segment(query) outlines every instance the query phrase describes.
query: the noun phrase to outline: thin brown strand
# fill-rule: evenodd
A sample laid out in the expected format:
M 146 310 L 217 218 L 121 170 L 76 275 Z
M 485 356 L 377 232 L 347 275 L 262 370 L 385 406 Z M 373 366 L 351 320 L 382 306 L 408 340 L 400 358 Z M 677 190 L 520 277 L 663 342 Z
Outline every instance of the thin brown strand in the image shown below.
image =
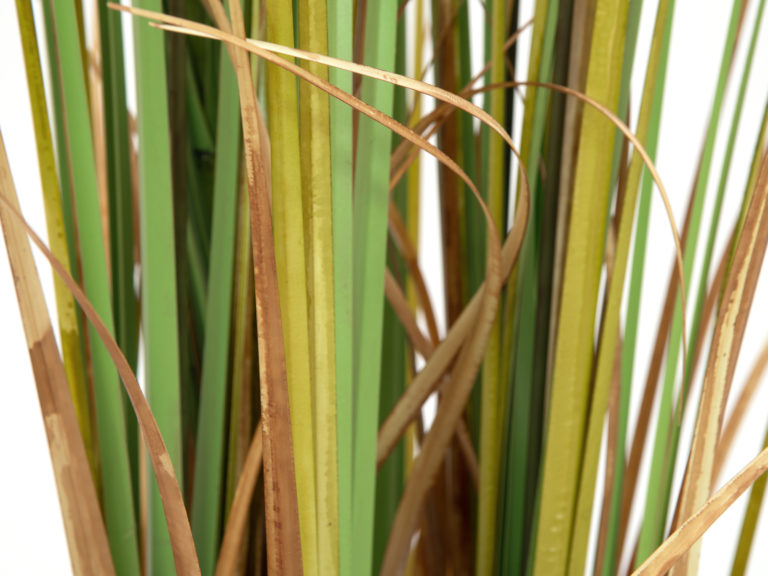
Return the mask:
M 263 454 L 262 435 L 262 423 L 259 422 L 250 445 L 237 486 L 230 513 L 225 529 L 216 570 L 216 576 L 228 576 L 235 573 L 240 555 L 241 546 L 246 528 L 252 500 L 261 467 Z
M 477 457 L 466 422 L 463 419 L 458 422 L 456 429 L 456 438 L 462 455 L 467 466 L 468 472 L 474 488 L 477 489 L 479 482 L 479 466 Z
M 715 482 L 722 472 L 725 462 L 729 454 L 735 438 L 745 419 L 744 417 L 752 403 L 753 398 L 761 383 L 768 364 L 768 341 L 767 339 L 758 357 L 750 372 L 746 382 L 734 404 L 733 408 L 718 442 L 712 481 Z
M 417 76 L 419 80 L 424 80 L 428 72 L 437 60 L 439 55 L 447 52 L 453 59 L 453 50 L 447 50 L 446 45 L 448 42 L 448 38 L 453 28 L 461 8 L 466 2 L 466 0 L 460 0 L 452 10 L 449 18 L 446 19 L 439 33 L 438 39 L 433 48 L 433 55 Z M 441 7 L 441 12 L 443 11 L 445 7 Z
M 434 311 L 418 261 L 417 252 L 411 240 L 398 210 L 394 203 L 390 202 L 389 206 L 388 223 L 390 234 L 396 246 L 402 255 L 415 286 L 417 298 L 424 313 L 430 338 L 433 344 L 437 344 L 439 337 Z
M 646 440 L 654 400 L 658 386 L 660 373 L 667 341 L 674 311 L 677 282 L 677 277 L 673 268 L 670 272 L 667 289 L 667 294 L 656 334 L 655 343 L 643 392 L 640 409 L 627 464 L 625 469 L 620 516 L 619 539 L 618 549 L 623 552 L 630 513 L 633 504 L 640 465 L 644 451 L 647 445 Z M 692 213 L 693 193 L 696 187 L 694 182 L 689 196 L 682 236 L 684 246 L 686 242 Z
M 423 335 L 416 322 L 415 318 L 408 302 L 401 288 L 388 268 L 385 272 L 385 295 L 387 299 L 401 323 L 415 351 L 426 359 L 430 357 L 434 351 L 434 344 Z
M 416 120 L 415 116 L 411 115 L 408 123 L 418 133 L 424 134 L 425 139 L 434 135 L 455 109 L 445 103 L 441 103 L 420 119 Z M 405 174 L 410 166 L 418 156 L 418 151 L 409 141 L 401 141 L 393 152 L 391 161 L 392 167 L 390 181 L 390 190 L 391 192 Z M 489 60 L 482 70 L 473 76 L 458 95 L 466 98 L 470 93 L 472 88 L 490 68 L 491 64 Z M 508 50 L 518 39 L 522 32 L 532 25 L 534 19 L 531 19 L 511 35 L 504 45 L 504 49 Z
M 448 326 L 453 324 L 461 311 L 463 302 L 462 287 L 462 266 L 460 233 L 461 221 L 459 212 L 460 184 L 453 174 L 442 165 L 439 170 L 441 231 L 445 296 L 445 309 Z M 456 88 L 456 71 L 454 67 L 454 57 L 455 47 L 453 30 L 455 18 L 460 8 L 454 7 L 451 0 L 439 0 L 440 9 L 437 15 L 439 20 L 443 20 L 441 28 L 439 43 L 435 52 L 440 55 L 436 72 L 439 79 L 439 85 L 452 93 Z M 458 132 L 457 117 L 453 114 L 450 120 L 444 123 L 438 133 L 438 146 L 453 158 L 458 158 Z

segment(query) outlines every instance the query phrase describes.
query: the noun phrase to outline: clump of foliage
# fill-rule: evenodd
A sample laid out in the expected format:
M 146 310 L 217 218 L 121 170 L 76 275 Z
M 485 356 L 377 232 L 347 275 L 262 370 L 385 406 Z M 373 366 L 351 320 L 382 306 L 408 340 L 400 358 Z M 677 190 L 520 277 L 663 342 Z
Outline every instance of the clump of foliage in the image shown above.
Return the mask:
M 752 27 L 742 26 L 749 0 L 734 0 L 706 134 L 682 232 L 678 232 L 660 175 L 654 168 L 675 0 L 659 0 L 639 111 L 629 130 L 629 97 L 642 0 L 538 0 L 532 23 L 520 23 L 515 0 L 492 0 L 485 5 L 485 67 L 473 69 L 468 5 L 462 0 L 388 2 L 361 0 L 137 0 L 132 8 L 99 1 L 92 51 L 86 46 L 82 2 L 42 1 L 42 21 L 34 22 L 30 0 L 16 0 L 45 201 L 50 249 L 24 223 L 0 139 L 0 212 L 47 432 L 74 571 L 79 574 L 451 574 L 582 574 L 589 565 L 595 574 L 696 572 L 701 534 L 755 481 L 733 571 L 744 572 L 762 498 L 768 451 L 762 452 L 724 487 L 714 492 L 717 476 L 768 358 L 764 351 L 729 421 L 722 421 L 768 238 L 768 115 L 764 115 L 749 174 L 744 177 L 742 209 L 723 254 L 714 254 L 723 197 L 765 2 L 759 2 Z M 654 186 L 668 211 L 676 255 L 647 380 L 633 379 L 646 243 Z M 441 335 L 419 263 L 420 163 L 428 154 L 438 160 L 447 332 Z M 54 265 L 61 350 L 56 345 L 31 253 L 28 235 Z M 750 42 L 729 132 L 722 135 L 720 115 L 738 41 Z M 700 226 L 717 139 L 727 141 L 711 222 Z M 528 79 L 514 76 L 515 43 L 523 32 L 532 34 Z M 127 112 L 125 71 L 135 61 L 138 105 L 135 118 Z M 133 15 L 135 54 L 128 60 L 123 51 L 122 11 Z M 643 388 L 634 436 L 628 431 L 632 386 Z M 633 504 L 644 509 L 637 542 L 626 531 Z M 679 441 L 684 412 L 696 414 L 693 441 Z M 644 451 L 652 454 L 648 489 L 637 482 Z M 421 407 L 433 393 L 437 398 L 435 421 L 426 427 Z M 697 365 L 705 367 L 701 394 L 689 393 Z M 523 106 L 520 142 L 510 136 L 517 106 Z M 696 285 L 691 282 L 699 241 L 706 243 Z M 675 463 L 688 462 L 682 487 L 672 482 Z M 596 491 L 601 445 L 606 451 L 602 492 Z M 599 537 L 591 550 L 588 536 L 596 513 Z M 143 393 L 134 374 L 143 350 Z M 436 56 L 428 61 L 422 47 L 428 34 Z M 425 64 L 434 71 L 435 85 L 422 82 Z M 47 99 L 41 70 L 46 66 L 51 80 Z M 429 111 L 421 107 L 424 95 L 437 101 Z

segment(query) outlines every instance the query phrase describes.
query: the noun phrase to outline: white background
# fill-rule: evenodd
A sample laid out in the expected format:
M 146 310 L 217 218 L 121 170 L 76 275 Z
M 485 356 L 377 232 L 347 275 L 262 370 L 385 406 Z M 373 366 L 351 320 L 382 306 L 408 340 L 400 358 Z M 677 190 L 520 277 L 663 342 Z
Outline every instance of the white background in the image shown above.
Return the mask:
M 0 484 L 0 574 L 71 574 L 44 431 L 3 239 L 0 239 Z M 680 223 L 708 119 L 731 3 L 717 0 L 677 0 L 657 165 Z M 0 126 L 24 213 L 37 231 L 46 238 L 36 154 L 14 2 L 0 1 Z M 717 259 L 738 211 L 768 90 L 768 26 L 764 20 L 727 188 L 715 255 Z M 654 197 L 636 362 L 636 382 L 644 381 L 673 254 L 672 236 L 660 201 Z M 442 330 L 444 326 L 437 187 L 434 167 L 425 162 L 421 235 L 423 267 Z M 700 573 L 716 575 L 728 573 L 746 502 L 745 496 L 711 528 L 704 540 Z M 768 334 L 765 325 L 768 309 L 768 283 L 761 277 L 730 396 L 735 398 Z M 725 478 L 732 476 L 759 451 L 767 422 L 768 392 L 759 390 L 725 469 Z M 710 201 L 718 183 L 727 132 L 758 2 L 751 1 L 731 83 L 725 102 L 709 186 Z M 636 118 L 657 4 L 646 0 L 640 29 L 632 92 L 633 118 Z M 760 544 L 768 535 L 761 519 L 749 568 L 750 574 L 765 574 L 768 554 Z M 50 312 L 55 313 L 50 269 L 42 259 L 37 260 Z M 522 35 L 518 59 L 518 78 L 525 77 L 530 33 Z M 475 32 L 477 42 L 473 60 L 476 70 L 482 57 L 482 34 Z M 482 15 L 479 0 L 469 0 L 475 28 Z M 532 0 L 521 2 L 521 22 L 532 16 Z M 705 207 L 702 229 L 708 228 L 712 210 L 711 200 Z M 691 418 L 685 420 L 683 442 L 690 438 Z M 127 55 L 131 55 L 131 30 L 126 30 Z M 697 286 L 697 270 L 686 285 Z M 431 57 L 431 46 L 425 46 L 425 58 Z M 632 406 L 637 410 L 640 386 Z M 39 0 L 34 0 L 35 12 L 39 13 Z

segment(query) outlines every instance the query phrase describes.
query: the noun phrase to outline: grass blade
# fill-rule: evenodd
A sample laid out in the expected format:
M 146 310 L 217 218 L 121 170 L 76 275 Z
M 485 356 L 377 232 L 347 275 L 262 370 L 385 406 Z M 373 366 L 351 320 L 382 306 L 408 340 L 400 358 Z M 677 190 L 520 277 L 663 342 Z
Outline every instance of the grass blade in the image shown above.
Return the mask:
M 183 471 L 181 429 L 181 407 L 175 241 L 170 133 L 166 73 L 165 46 L 163 34 L 144 26 L 135 26 L 134 31 L 135 59 L 137 63 L 137 115 L 139 144 L 139 193 L 142 275 L 142 321 L 146 358 L 146 382 L 150 403 L 156 415 L 177 476 L 183 486 Z M 151 523 L 148 556 L 150 564 L 157 573 L 170 573 L 174 561 L 170 550 L 166 523 L 157 489 L 153 485 L 150 500 Z M 161 0 L 143 0 L 139 5 L 152 9 L 161 9 Z
M 282 570 L 292 574 L 302 574 L 302 549 L 299 521 L 289 396 L 275 254 L 269 194 L 269 149 L 261 113 L 255 98 L 251 73 L 247 52 L 243 49 L 245 30 L 239 3 L 233 0 L 229 6 L 233 24 L 231 29 L 221 5 L 214 0 L 207 0 L 218 25 L 225 33 L 232 29 L 239 41 L 238 46 L 228 46 L 228 51 L 235 67 L 240 98 L 249 193 L 254 266 L 254 287 L 256 302 L 263 433 L 268 567 L 270 571 Z
M 384 309 L 384 272 L 385 268 L 389 170 L 389 157 L 391 149 L 391 131 L 368 118 L 361 118 L 357 140 L 353 234 L 353 333 L 356 346 L 354 357 L 354 439 L 353 443 L 352 522 L 356 532 L 352 535 L 352 573 L 361 576 L 371 574 L 373 569 L 374 519 L 376 470 L 375 450 L 378 425 L 382 332 Z M 383 70 L 394 71 L 395 43 L 391 32 L 396 25 L 396 4 L 382 2 L 368 5 L 365 23 L 364 63 Z M 394 88 L 390 85 L 364 78 L 361 89 L 361 98 L 386 115 L 392 114 Z
M 68 132 L 68 149 L 71 156 L 72 170 L 85 290 L 111 334 L 113 327 L 111 302 L 103 241 L 86 86 L 82 62 L 76 11 L 73 4 L 54 2 L 53 7 L 65 105 L 64 110 Z M 92 328 L 90 332 L 91 355 L 96 385 L 94 390 L 98 432 L 103 475 L 105 520 L 117 574 L 136 574 L 139 569 L 138 547 L 122 396 L 118 385 L 116 371 L 107 351 Z
M 72 190 L 73 184 L 70 164 L 63 104 L 63 91 L 52 4 L 48 2 L 42 2 L 46 40 L 48 65 L 51 77 L 51 88 L 55 149 L 63 215 L 70 266 L 74 277 L 82 281 L 82 272 L 78 247 L 76 223 L 74 213 L 74 198 Z M 87 338 L 82 329 L 78 315 L 78 324 L 80 329 L 81 343 Z
M 580 477 L 575 523 L 570 555 L 570 573 L 575 575 L 584 571 L 586 563 L 589 529 L 592 513 L 599 455 L 608 397 L 613 374 L 620 326 L 620 314 L 631 239 L 643 166 L 639 155 L 634 154 L 629 171 L 623 207 L 619 216 L 619 228 L 613 268 L 609 286 L 605 311 L 602 321 L 601 337 L 588 421 L 586 441 Z M 665 75 L 667 47 L 674 9 L 674 1 L 662 0 L 658 8 L 638 123 L 637 138 L 645 143 L 648 135 L 659 76 Z
M 627 28 L 625 42 L 619 98 L 617 110 L 620 117 L 628 119 L 629 105 L 630 83 L 633 71 L 639 25 L 643 6 L 643 0 L 631 0 L 627 18 Z M 625 140 L 617 134 L 617 138 L 614 142 L 613 158 L 611 172 L 611 183 L 617 182 L 620 168 L 621 151 Z
M 134 284 L 134 271 L 136 249 L 139 245 L 139 238 L 134 238 L 134 185 L 131 172 L 131 156 L 134 152 L 128 125 L 128 113 L 126 104 L 122 25 L 118 14 L 110 13 L 105 3 L 98 5 L 98 30 L 100 46 L 100 74 L 91 83 L 93 101 L 100 103 L 101 110 L 93 109 L 92 115 L 95 132 L 101 201 L 106 200 L 109 219 L 104 224 L 110 236 L 104 240 L 108 250 L 108 266 L 110 274 L 116 338 L 134 370 L 138 359 L 139 315 Z M 129 455 L 131 467 L 134 496 L 139 507 L 138 497 L 140 492 L 139 465 L 139 437 L 136 419 L 129 405 L 124 402 Z
M 682 412 L 688 405 L 687 400 L 691 377 L 696 368 L 695 363 L 698 358 L 698 352 L 703 346 L 710 315 L 724 287 L 724 282 L 719 274 L 724 274 L 727 261 L 722 260 L 710 292 L 707 292 L 707 281 L 711 264 L 724 194 L 742 111 L 757 38 L 765 2 L 761 0 L 744 69 L 731 125 L 713 212 L 708 234 L 699 286 L 689 338 L 694 345 L 697 353 L 688 357 L 683 384 L 674 414 L 682 416 Z M 665 468 L 667 472 L 663 487 L 662 498 L 668 501 L 673 478 L 674 458 L 678 451 L 678 444 L 681 428 L 681 423 L 676 416 L 667 444 L 668 458 Z M 744 207 L 749 205 L 747 190 L 745 188 Z
M 108 10 L 106 4 L 99 3 L 99 28 L 101 44 L 101 74 L 103 89 L 104 115 L 109 204 L 110 258 L 116 333 L 118 343 L 135 369 L 138 350 L 138 310 L 133 284 L 134 253 L 132 191 L 130 167 L 130 151 L 131 143 L 128 125 L 128 113 L 126 103 L 123 56 L 123 39 L 120 15 Z
M 545 388 L 543 379 L 534 380 L 534 375 L 544 376 L 540 368 L 547 358 L 536 355 L 538 332 L 543 328 L 538 316 L 539 298 L 539 275 L 543 272 L 541 244 L 544 240 L 542 233 L 542 214 L 547 198 L 540 198 L 541 193 L 534 193 L 531 203 L 532 218 L 522 247 L 517 282 L 507 288 L 507 306 L 514 304 L 514 318 L 507 327 L 514 336 L 509 343 L 510 355 L 514 355 L 514 361 L 508 362 L 510 376 L 503 380 L 503 385 L 513 390 L 506 403 L 509 445 L 506 451 L 509 492 L 506 496 L 506 506 L 510 513 L 504 524 L 504 536 L 509 545 L 510 554 L 501 558 L 505 571 L 520 572 L 523 568 L 531 530 L 530 523 L 533 497 L 533 486 L 527 485 L 531 475 L 529 445 L 535 438 L 532 423 L 536 421 L 533 397 Z M 547 109 L 555 107 L 549 103 L 550 90 L 536 89 L 530 92 L 536 103 L 526 111 L 533 119 L 530 125 L 530 142 L 527 160 L 528 173 L 537 176 L 532 180 L 540 191 L 544 184 L 538 176 L 547 122 L 554 122 L 554 117 L 547 118 Z M 528 76 L 546 82 L 551 81 L 555 62 L 555 37 L 559 22 L 560 1 L 549 3 L 545 20 L 539 69 Z M 570 3 L 566 2 L 564 9 L 568 11 Z
M 563 137 L 558 188 L 558 211 L 555 234 L 552 273 L 552 287 L 550 310 L 550 322 L 547 347 L 548 353 L 546 372 L 546 382 L 551 383 L 554 368 L 556 341 L 562 296 L 562 287 L 566 244 L 568 236 L 574 179 L 583 112 L 583 103 L 570 98 L 566 103 L 563 125 Z M 574 0 L 572 11 L 571 33 L 567 80 L 567 86 L 582 93 L 586 90 L 587 76 L 594 21 L 594 16 L 597 0 Z
M 490 333 L 490 338 L 482 367 L 481 392 L 481 414 L 479 440 L 479 453 L 480 471 L 479 476 L 475 571 L 480 576 L 491 574 L 494 560 L 493 547 L 496 540 L 496 513 L 498 506 L 499 472 L 502 429 L 500 423 L 505 404 L 500 401 L 500 375 L 501 329 L 500 320 L 496 319 Z M 495 135 L 488 134 L 488 172 L 486 196 L 497 234 L 504 234 L 506 188 L 503 171 L 506 148 L 503 141 Z M 490 52 L 491 67 L 489 77 L 491 82 L 501 82 L 505 76 L 503 43 L 506 32 L 506 0 L 494 0 L 491 6 L 492 22 L 490 33 Z M 491 93 L 489 108 L 491 115 L 497 119 L 503 118 L 505 107 L 505 91 L 499 90 Z M 492 234 L 487 235 L 485 251 L 489 253 Z
M 728 277 L 722 306 L 719 312 L 707 367 L 686 478 L 681 495 L 680 518 L 685 519 L 682 525 L 635 571 L 634 575 L 663 573 L 673 567 L 673 572 L 695 571 L 698 564 L 698 540 L 703 533 L 768 467 L 768 450 L 764 450 L 725 486 L 709 497 L 716 444 L 719 433 L 719 426 L 738 357 L 748 315 L 768 241 L 768 157 L 764 154 L 755 191 L 746 216 L 743 230 L 737 244 L 732 272 Z
M 406 237 L 416 253 L 418 248 L 420 208 L 419 190 L 421 169 L 418 157 L 411 165 L 406 175 L 406 227 Z M 417 0 L 415 6 L 416 15 L 414 21 L 416 32 L 414 49 L 412 59 L 413 70 L 418 70 L 422 65 L 423 60 L 424 18 L 424 11 L 423 0 Z M 403 457 L 405 480 L 409 476 L 412 466 L 416 436 L 418 432 L 416 425 L 411 425 L 406 432 Z M 406 295 L 412 310 L 416 310 L 418 295 L 418 282 L 413 274 L 409 274 L 406 278 Z M 406 386 L 409 385 L 415 375 L 415 357 L 410 354 L 406 354 Z M 421 97 L 420 93 L 415 93 L 411 111 L 412 117 L 417 119 L 421 114 Z M 413 576 L 412 567 L 406 570 L 407 576 Z M 429 308 L 424 303 L 425 313 L 429 314 Z M 415 561 L 417 557 L 414 553 L 410 558 Z M 473 285 L 472 290 L 477 288 Z
M 319 574 L 337 574 L 339 569 L 339 540 L 338 536 L 339 490 L 338 485 L 335 342 L 334 323 L 334 281 L 331 159 L 327 153 L 331 146 L 329 97 L 326 92 L 302 82 L 299 86 L 300 120 L 303 128 L 301 136 L 301 158 L 307 286 L 309 305 L 309 347 L 313 392 L 317 529 L 317 568 Z M 313 52 L 328 54 L 327 15 L 326 0 L 300 0 L 299 5 L 299 47 Z M 328 80 L 328 69 L 318 63 L 307 62 L 305 68 L 320 78 Z
M 28 0 L 17 0 L 16 5 L 25 63 L 41 180 L 45 205 L 48 234 L 53 252 L 67 269 L 71 270 L 63 217 L 61 195 L 54 157 L 54 149 L 50 131 L 48 115 L 31 4 Z M 54 286 L 55 290 L 64 367 L 77 420 L 94 479 L 99 477 L 90 417 L 90 404 L 88 396 L 76 310 L 72 296 L 60 280 L 55 279 Z
M 615 569 L 619 554 L 623 536 L 620 526 L 625 526 L 623 502 L 625 472 L 627 468 L 625 464 L 625 451 L 627 424 L 641 298 L 642 280 L 644 270 L 651 201 L 652 181 L 648 174 L 644 172 L 641 178 L 641 189 L 637 209 L 637 220 L 629 291 L 622 349 L 619 417 L 620 421 L 617 442 L 616 468 L 612 493 L 610 517 L 607 531 L 605 555 L 603 561 L 603 576 L 609 576 Z M 646 138 L 649 153 L 655 160 L 661 116 L 661 108 L 664 92 L 668 44 L 668 32 L 659 68 L 651 108 L 651 117 Z M 667 329 L 659 330 L 666 335 Z M 642 429 L 638 427 L 636 434 Z M 627 492 L 634 493 L 634 489 Z
M 330 138 L 333 247 L 334 320 L 336 380 L 338 495 L 339 502 L 338 523 L 339 557 L 339 576 L 352 576 L 352 462 L 353 440 L 353 321 L 352 313 L 353 292 L 353 214 L 352 193 L 353 171 L 352 110 L 339 100 L 331 99 L 329 110 L 332 128 Z M 327 7 L 328 37 L 328 55 L 345 60 L 352 60 L 352 28 L 353 8 L 351 0 L 328 0 Z M 348 93 L 352 92 L 352 74 L 332 67 L 328 77 L 332 84 Z
M 718 315 L 712 347 L 706 370 L 688 465 L 689 470 L 683 485 L 680 501 L 680 519 L 688 519 L 706 501 L 710 494 L 717 440 L 730 387 L 757 281 L 768 241 L 768 157 L 764 156 L 760 174 L 735 251 L 732 271 L 727 280 L 722 306 Z M 698 545 L 675 566 L 675 573 L 685 573 L 690 570 L 695 571 L 698 565 Z
M 408 352 L 405 325 L 398 320 L 399 316 L 389 296 L 393 286 L 401 297 L 399 307 L 409 310 L 401 286 L 405 281 L 406 265 L 390 233 L 387 244 L 387 266 L 385 279 L 385 295 L 388 301 L 385 305 L 382 340 L 382 358 L 388 360 L 381 363 L 381 382 L 378 420 L 383 421 L 400 396 L 406 384 L 406 359 Z M 386 546 L 403 488 L 405 478 L 404 443 L 400 443 L 395 450 L 395 454 L 379 467 L 376 479 L 376 492 L 373 559 L 373 573 L 379 573 Z M 397 41 L 395 69 L 400 74 L 405 73 L 405 17 L 401 17 L 397 24 Z M 391 193 L 388 220 L 393 212 L 399 210 L 398 215 L 405 209 L 406 198 L 403 192 L 406 183 L 402 181 Z M 399 122 L 407 122 L 407 116 L 404 90 L 396 88 L 394 96 L 393 115 Z
M 244 176 L 241 173 L 241 183 L 239 192 L 235 247 L 232 346 L 232 387 L 230 396 L 226 491 L 225 496 L 225 515 L 229 516 L 238 480 L 241 474 L 252 433 L 252 421 L 253 401 L 252 394 L 254 361 L 256 361 L 253 346 L 253 327 L 254 315 L 252 295 L 253 291 L 251 271 L 252 267 L 252 256 L 250 242 L 250 224 L 248 212 L 248 199 Z
M 550 401 L 542 477 L 541 503 L 533 574 L 560 574 L 566 571 L 581 460 L 580 456 L 585 430 L 593 356 L 592 334 L 594 329 L 600 271 L 605 233 L 605 217 L 610 191 L 610 166 L 601 160 L 601 152 L 608 143 L 609 149 L 615 134 L 612 126 L 600 117 L 593 108 L 584 110 L 575 178 L 562 290 L 565 299 L 560 306 L 552 392 Z M 586 94 L 611 109 L 617 105 L 621 63 L 624 41 L 623 31 L 627 10 L 627 3 L 598 0 L 588 75 Z
M 219 86 L 214 177 L 210 263 L 205 311 L 205 327 L 195 464 L 195 479 L 191 518 L 202 570 L 207 574 L 214 573 L 220 536 L 222 471 L 224 459 L 227 385 L 228 378 L 236 213 L 241 152 L 240 117 L 236 75 L 226 52 L 221 52 Z
M 458 180 L 444 165 L 439 168 L 440 210 L 443 256 L 443 272 L 446 300 L 447 324 L 452 324 L 460 313 L 463 302 L 461 270 L 461 245 L 462 241 L 463 207 L 459 197 L 460 185 Z M 458 49 L 456 41 L 457 27 L 455 23 L 458 13 L 452 0 L 439 0 L 433 4 L 435 21 L 432 27 L 434 48 L 437 57 L 435 74 L 440 87 L 454 93 L 458 87 L 456 83 L 455 57 Z M 446 121 L 438 132 L 438 145 L 450 158 L 458 158 L 458 137 L 459 119 L 454 116 Z M 398 48 L 398 60 L 403 59 Z
M 404 447 L 402 441 L 395 449 L 393 454 L 379 469 L 376 481 L 376 504 L 375 515 L 373 573 L 379 573 L 399 501 L 401 496 L 405 476 L 403 455 Z M 382 364 L 381 383 L 382 381 L 379 409 L 379 421 L 383 421 L 393 407 L 400 395 L 404 386 L 406 346 L 402 325 L 397 321 L 397 317 L 390 304 L 386 303 L 384 314 L 382 355 L 387 358 L 387 362 Z M 390 246 L 388 258 L 391 261 L 397 258 Z
M 309 576 L 318 572 L 318 541 L 314 411 L 313 404 L 316 388 L 311 369 L 306 247 L 308 241 L 304 224 L 304 215 L 308 209 L 304 192 L 311 184 L 303 182 L 303 172 L 295 166 L 296 159 L 301 157 L 301 144 L 299 138 L 299 104 L 296 81 L 292 74 L 273 65 L 266 65 L 266 80 L 269 87 L 267 102 L 268 119 L 271 130 L 273 211 L 277 273 L 280 291 L 280 302 L 285 328 L 285 353 L 291 412 L 292 431 L 295 447 L 295 461 L 304 572 Z M 290 4 L 277 0 L 269 0 L 266 5 L 267 19 L 266 37 L 270 41 L 289 46 L 294 46 L 294 17 Z
M 731 57 L 735 44 L 737 23 L 742 4 L 741 0 L 736 0 L 733 6 L 716 88 L 715 99 L 709 122 L 701 164 L 696 183 L 689 234 L 685 245 L 684 264 L 684 277 L 689 278 L 692 272 L 702 213 L 705 198 L 714 146 Z M 664 384 L 662 391 L 655 439 L 650 483 L 650 487 L 658 486 L 665 463 L 666 446 L 668 441 L 674 380 L 676 375 L 680 339 L 685 328 L 680 317 L 681 305 L 678 297 L 670 333 Z M 662 539 L 666 514 L 666 505 L 658 490 L 653 488 L 649 490 L 646 507 L 649 522 L 653 522 L 653 532 L 643 531 L 635 565 L 639 566 Z

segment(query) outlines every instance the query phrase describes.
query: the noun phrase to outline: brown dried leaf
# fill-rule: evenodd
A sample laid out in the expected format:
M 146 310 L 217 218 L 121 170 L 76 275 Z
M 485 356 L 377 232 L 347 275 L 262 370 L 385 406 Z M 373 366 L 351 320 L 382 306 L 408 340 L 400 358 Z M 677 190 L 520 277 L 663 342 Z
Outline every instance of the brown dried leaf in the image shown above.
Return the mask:
M 686 477 L 681 495 L 680 518 L 690 518 L 710 495 L 716 450 L 726 404 L 758 278 L 768 240 L 768 153 L 763 158 L 755 191 L 747 211 L 743 229 L 737 244 L 732 267 L 723 296 L 723 304 L 719 312 L 705 376 Z M 695 573 L 698 565 L 699 545 L 695 547 L 673 570 L 677 573 Z
M 114 574 L 114 568 L 104 525 L 83 442 L 78 425 L 61 358 L 59 354 L 36 268 L 24 226 L 18 222 L 20 208 L 2 138 L 0 133 L 0 195 L 2 202 L 0 217 L 15 285 L 49 447 L 73 571 L 84 575 Z
M 179 575 L 199 575 L 200 571 L 191 530 L 183 500 L 168 452 L 148 403 L 126 359 L 109 331 L 79 286 L 25 220 L 18 209 L 2 194 L 0 201 L 4 207 L 2 212 L 13 217 L 23 228 L 48 261 L 73 295 L 104 344 L 119 373 L 138 420 L 139 426 L 146 444 L 155 474 L 167 522 L 176 569 Z

